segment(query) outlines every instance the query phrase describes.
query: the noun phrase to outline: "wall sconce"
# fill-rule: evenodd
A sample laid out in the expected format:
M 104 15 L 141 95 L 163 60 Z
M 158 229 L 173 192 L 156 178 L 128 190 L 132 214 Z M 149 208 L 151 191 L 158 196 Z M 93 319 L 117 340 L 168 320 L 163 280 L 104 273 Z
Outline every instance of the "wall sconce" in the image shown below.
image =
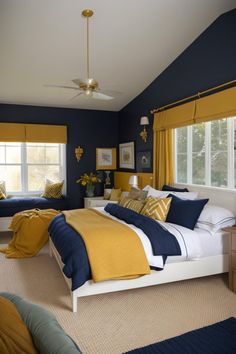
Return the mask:
M 131 185 L 133 187 L 138 188 L 138 176 L 134 175 L 132 175 L 131 177 L 130 175 L 129 181 L 129 185 Z
M 140 121 L 140 125 L 145 127 L 143 129 L 140 133 L 141 138 L 143 139 L 146 144 L 147 138 L 147 137 L 146 125 L 149 125 L 149 120 L 147 116 L 142 116 L 144 117 L 141 117 Z
M 79 162 L 81 157 L 82 157 L 82 156 L 84 152 L 83 147 L 82 149 L 79 145 L 76 149 L 75 147 L 75 153 L 77 160 L 77 162 Z

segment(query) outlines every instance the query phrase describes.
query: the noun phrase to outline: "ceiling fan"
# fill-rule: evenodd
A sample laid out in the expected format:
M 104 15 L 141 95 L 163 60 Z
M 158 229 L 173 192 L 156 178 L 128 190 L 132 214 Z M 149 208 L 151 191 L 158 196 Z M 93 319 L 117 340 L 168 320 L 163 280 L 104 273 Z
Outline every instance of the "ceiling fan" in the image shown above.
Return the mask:
M 86 17 L 87 23 L 87 60 L 86 64 L 87 68 L 87 78 L 85 79 L 73 79 L 72 81 L 76 86 L 54 85 L 45 85 L 43 86 L 50 87 L 55 87 L 59 88 L 75 90 L 79 92 L 76 95 L 72 97 L 72 100 L 76 98 L 81 95 L 83 95 L 89 98 L 91 98 L 103 100 L 109 100 L 114 99 L 114 96 L 121 94 L 121 93 L 117 91 L 105 90 L 100 89 L 97 81 L 90 77 L 90 71 L 89 48 L 89 18 L 93 16 L 93 11 L 89 9 L 86 9 L 82 11 L 82 16 Z

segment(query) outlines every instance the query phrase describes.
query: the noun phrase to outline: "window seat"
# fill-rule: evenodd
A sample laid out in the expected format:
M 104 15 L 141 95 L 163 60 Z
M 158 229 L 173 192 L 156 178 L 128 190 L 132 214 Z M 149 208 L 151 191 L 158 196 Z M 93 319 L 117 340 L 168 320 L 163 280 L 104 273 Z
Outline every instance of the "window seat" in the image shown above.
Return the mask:
M 13 198 L 9 198 L 1 200 L 0 201 L 0 217 L 10 217 L 14 215 L 14 214 L 25 210 L 37 208 L 42 209 L 51 209 L 62 210 L 67 209 L 67 200 L 66 198 L 56 199 L 40 197 L 11 197 Z

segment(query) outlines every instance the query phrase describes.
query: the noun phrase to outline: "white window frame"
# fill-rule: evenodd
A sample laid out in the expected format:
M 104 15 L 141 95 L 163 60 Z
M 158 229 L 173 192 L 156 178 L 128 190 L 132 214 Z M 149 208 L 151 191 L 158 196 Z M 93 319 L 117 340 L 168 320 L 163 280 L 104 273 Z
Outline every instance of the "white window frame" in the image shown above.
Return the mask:
M 227 186 L 223 187 L 217 187 L 211 185 L 211 128 L 211 122 L 206 122 L 205 125 L 205 184 L 193 184 L 192 181 L 192 126 L 187 126 L 187 183 L 178 182 L 177 179 L 178 164 L 177 155 L 177 129 L 174 129 L 174 145 L 175 149 L 174 154 L 174 163 L 175 183 L 179 185 L 187 185 L 208 187 L 216 189 L 223 189 L 227 188 L 235 191 L 236 187 L 235 185 L 234 156 L 234 120 L 236 117 L 230 117 L 227 121 L 227 158 L 228 162 L 227 177 Z
M 22 190 L 18 192 L 14 191 L 7 190 L 7 194 L 11 195 L 12 196 L 39 196 L 43 191 L 44 190 L 36 191 L 28 191 L 28 177 L 27 170 L 28 166 L 33 165 L 38 165 L 35 163 L 27 163 L 26 143 L 19 142 L 20 145 L 21 143 L 21 163 L 10 163 L 4 164 L 10 166 L 12 165 L 15 166 L 21 166 L 21 180 Z M 64 180 L 63 190 L 62 191 L 63 195 L 66 195 L 66 144 L 59 144 L 59 164 L 56 164 L 50 163 L 50 165 L 59 165 L 59 168 L 60 180 Z M 0 165 L 4 165 L 1 163 Z M 42 165 L 42 163 L 39 164 Z

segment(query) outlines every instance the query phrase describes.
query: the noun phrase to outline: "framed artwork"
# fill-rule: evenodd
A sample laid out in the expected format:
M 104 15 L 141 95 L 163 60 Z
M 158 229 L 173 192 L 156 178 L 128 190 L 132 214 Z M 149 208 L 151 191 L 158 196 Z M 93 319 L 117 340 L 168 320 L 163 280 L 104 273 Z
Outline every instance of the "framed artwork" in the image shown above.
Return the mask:
M 96 170 L 112 170 L 116 169 L 116 148 L 96 148 Z
M 137 152 L 137 160 L 136 162 L 137 172 L 152 172 L 152 151 L 150 150 L 146 150 L 148 151 L 141 151 Z
M 134 149 L 134 142 L 128 142 L 130 143 L 125 143 L 119 144 L 119 166 L 120 168 L 131 169 L 135 169 Z

